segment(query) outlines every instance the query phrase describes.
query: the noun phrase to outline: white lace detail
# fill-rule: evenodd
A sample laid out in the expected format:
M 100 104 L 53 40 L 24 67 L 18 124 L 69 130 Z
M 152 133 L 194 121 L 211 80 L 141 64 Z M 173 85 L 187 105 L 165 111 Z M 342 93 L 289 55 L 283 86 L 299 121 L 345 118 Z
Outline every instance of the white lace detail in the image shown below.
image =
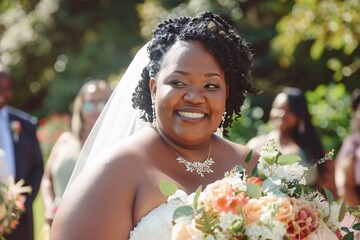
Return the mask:
M 173 213 L 177 207 L 186 201 L 187 197 L 186 193 L 179 189 L 172 197 L 169 197 L 168 202 L 160 204 L 159 206 L 155 208 L 142 218 L 135 228 L 131 231 L 129 240 L 167 240 L 171 239 L 172 223 L 172 219 Z

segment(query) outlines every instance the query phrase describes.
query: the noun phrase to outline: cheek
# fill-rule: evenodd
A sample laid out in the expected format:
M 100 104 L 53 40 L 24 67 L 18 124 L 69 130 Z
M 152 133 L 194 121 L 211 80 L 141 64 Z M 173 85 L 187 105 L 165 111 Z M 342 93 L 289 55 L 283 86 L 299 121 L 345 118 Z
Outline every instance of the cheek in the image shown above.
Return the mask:
M 288 126 L 293 127 L 295 127 L 296 126 L 298 121 L 296 116 L 295 116 L 291 114 L 292 115 L 288 115 L 285 120 L 286 121 Z

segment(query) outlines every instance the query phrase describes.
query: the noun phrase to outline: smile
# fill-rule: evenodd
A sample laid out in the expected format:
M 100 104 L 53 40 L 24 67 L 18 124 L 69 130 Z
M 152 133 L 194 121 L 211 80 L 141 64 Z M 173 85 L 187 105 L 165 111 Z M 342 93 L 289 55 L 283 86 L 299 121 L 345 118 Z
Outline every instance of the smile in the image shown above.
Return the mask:
M 202 113 L 186 112 L 180 112 L 179 110 L 178 114 L 183 117 L 194 119 L 197 119 L 202 118 L 206 115 Z

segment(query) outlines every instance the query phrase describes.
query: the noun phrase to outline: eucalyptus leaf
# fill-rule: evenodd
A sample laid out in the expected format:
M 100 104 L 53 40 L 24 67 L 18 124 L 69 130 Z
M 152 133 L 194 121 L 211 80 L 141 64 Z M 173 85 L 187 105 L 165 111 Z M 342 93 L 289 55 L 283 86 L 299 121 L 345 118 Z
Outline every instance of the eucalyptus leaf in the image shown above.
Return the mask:
M 328 203 L 330 204 L 328 205 L 332 205 L 334 201 L 334 199 L 333 195 L 330 190 L 324 187 L 324 191 L 326 195 Z
M 258 184 L 252 183 L 246 183 L 247 188 L 246 192 L 248 196 L 249 195 L 252 199 L 253 198 L 259 199 L 261 196 L 261 192 L 262 194 L 261 188 Z
M 176 219 L 185 217 L 188 218 L 192 218 L 194 214 L 193 208 L 191 206 L 187 205 L 184 205 L 179 207 L 174 211 L 173 216 L 173 220 L 177 220 Z
M 174 195 L 177 190 L 177 186 L 173 183 L 172 183 L 165 181 L 161 181 L 159 185 L 160 190 L 162 193 L 163 194 L 168 197 Z
M 279 156 L 279 157 L 277 161 L 277 164 L 282 165 L 289 165 L 295 163 L 302 161 L 301 160 L 300 156 L 296 154 L 286 154 Z
M 282 191 L 280 191 L 281 185 L 281 180 L 278 176 L 274 176 L 269 178 L 268 178 L 263 182 L 262 187 L 262 188 L 264 192 L 272 192 L 277 193 Z

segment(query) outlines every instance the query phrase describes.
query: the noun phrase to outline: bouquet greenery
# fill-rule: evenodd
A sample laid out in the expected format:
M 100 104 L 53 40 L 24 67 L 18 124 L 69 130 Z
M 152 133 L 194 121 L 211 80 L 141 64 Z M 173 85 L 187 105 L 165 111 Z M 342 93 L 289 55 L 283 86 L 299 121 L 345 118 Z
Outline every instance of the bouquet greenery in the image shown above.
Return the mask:
M 31 187 L 27 186 L 23 186 L 25 182 L 21 180 L 16 183 L 11 176 L 9 179 L 9 184 L 0 181 L 0 239 L 5 240 L 4 234 L 9 234 L 18 225 L 21 214 L 26 210 L 24 205 L 26 198 L 23 194 L 31 192 Z
M 200 187 L 184 200 L 183 193 L 173 184 L 166 182 L 160 183 L 160 190 L 170 198 L 180 199 L 182 203 L 173 214 L 172 240 L 187 239 L 224 239 L 228 240 L 253 239 L 289 240 L 296 239 L 354 239 L 354 233 L 348 228 L 341 229 L 340 223 L 347 211 L 358 217 L 359 208 L 348 209 L 342 202 L 335 201 L 330 191 L 324 188 L 325 196 L 320 192 L 305 185 L 305 175 L 312 170 L 302 166 L 298 155 L 292 154 L 283 155 L 276 147 L 275 142 L 272 138 L 263 146 L 255 174 L 249 176 L 241 166 L 237 166 L 225 174 L 224 178 L 208 185 L 204 190 Z M 333 150 L 317 162 L 318 164 L 333 158 Z M 352 229 L 360 229 L 359 224 L 353 224 Z M 251 151 L 245 160 L 249 161 L 251 157 Z M 347 233 L 344 238 L 341 230 Z

